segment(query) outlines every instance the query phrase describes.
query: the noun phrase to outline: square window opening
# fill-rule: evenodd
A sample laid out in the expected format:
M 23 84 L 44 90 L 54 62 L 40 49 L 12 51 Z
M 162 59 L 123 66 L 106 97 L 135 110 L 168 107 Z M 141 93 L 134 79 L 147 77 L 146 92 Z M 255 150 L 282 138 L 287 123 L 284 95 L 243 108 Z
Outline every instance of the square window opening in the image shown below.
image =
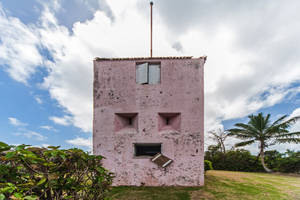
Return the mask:
M 156 84 L 160 83 L 161 70 L 160 63 L 151 63 L 148 62 L 144 63 L 137 63 L 136 66 L 136 83 L 141 84 Z
M 115 131 L 117 132 L 121 130 L 135 129 L 137 132 L 138 124 L 138 114 L 136 113 L 115 113 L 115 123 L 114 121 Z
M 161 143 L 137 143 L 135 144 L 134 145 L 134 156 L 137 157 L 150 157 L 155 155 L 159 153 L 161 153 Z
M 179 113 L 158 113 L 158 130 L 161 131 L 166 131 L 164 130 L 180 132 L 181 120 L 181 114 Z

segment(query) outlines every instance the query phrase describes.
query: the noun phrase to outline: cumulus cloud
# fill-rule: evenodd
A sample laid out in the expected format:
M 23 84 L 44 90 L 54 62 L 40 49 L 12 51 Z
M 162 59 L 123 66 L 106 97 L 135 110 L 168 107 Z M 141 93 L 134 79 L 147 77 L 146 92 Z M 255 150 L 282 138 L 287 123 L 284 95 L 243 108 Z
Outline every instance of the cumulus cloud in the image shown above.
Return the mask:
M 73 145 L 77 147 L 88 147 L 90 150 L 92 147 L 92 139 L 91 137 L 86 139 L 87 138 L 78 137 L 74 138 L 76 139 L 66 140 L 66 142 Z
M 39 37 L 35 33 L 34 27 L 24 25 L 18 18 L 10 17 L 6 15 L 2 8 L 0 3 L 0 63 L 0 67 L 3 67 L 6 72 L 14 79 L 20 82 L 27 84 L 27 82 L 30 77 L 43 62 L 43 59 L 39 52 Z
M 16 118 L 12 117 L 9 117 L 8 119 L 10 123 L 11 124 L 15 126 L 26 126 L 29 124 L 22 122 Z
M 299 1 L 293 0 L 285 4 L 278 0 L 268 2 L 256 1 L 249 1 L 238 2 L 231 0 L 224 2 L 200 0 L 192 0 L 187 2 L 178 0 L 164 0 L 154 3 L 154 56 L 183 55 L 182 46 L 185 54 L 195 56 L 207 55 L 208 59 L 205 65 L 205 130 L 213 129 L 219 127 L 222 121 L 246 116 L 262 108 L 269 107 L 281 102 L 290 96 L 300 92 L 294 83 L 299 83 L 300 79 L 299 42 L 300 29 L 298 25 L 300 19 L 300 15 L 297 9 L 300 5 Z M 107 6 L 108 10 L 95 10 L 93 17 L 88 20 L 74 23 L 71 31 L 66 27 L 60 24 L 50 7 L 46 6 L 37 24 L 26 26 L 17 19 L 4 14 L 0 15 L 0 27 L 10 30 L 0 34 L 2 42 L 0 46 L 5 51 L 0 51 L 0 62 L 4 63 L 8 72 L 15 80 L 25 83 L 41 63 L 50 72 L 44 77 L 43 86 L 63 109 L 66 114 L 63 118 L 55 117 L 50 118 L 55 122 L 64 125 L 73 125 L 80 128 L 87 133 L 92 131 L 92 89 L 93 67 L 92 61 L 94 57 L 133 57 L 149 55 L 149 2 L 133 0 L 125 1 L 111 0 L 102 5 Z M 52 60 L 44 59 L 38 52 L 38 46 L 48 50 Z M 18 50 L 18 45 L 26 45 L 28 57 Z M 26 64 L 25 68 L 20 67 L 12 61 Z M 22 39 L 16 37 L 14 32 L 22 34 Z M 113 13 L 113 24 L 108 12 Z M 10 73 L 10 69 L 17 72 Z

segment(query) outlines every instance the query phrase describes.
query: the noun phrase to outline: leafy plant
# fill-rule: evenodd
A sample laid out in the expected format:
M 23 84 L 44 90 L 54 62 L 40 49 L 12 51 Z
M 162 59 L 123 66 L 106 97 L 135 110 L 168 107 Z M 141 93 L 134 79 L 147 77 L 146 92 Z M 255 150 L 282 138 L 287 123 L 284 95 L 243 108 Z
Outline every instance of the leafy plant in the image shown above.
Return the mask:
M 27 145 L 11 146 L 0 141 L 0 200 L 5 199 L 22 199 L 26 200 L 41 199 L 52 199 L 58 200 L 65 199 L 104 199 L 109 189 L 112 182 L 113 175 L 101 165 L 102 156 L 91 155 L 79 149 L 74 149 L 62 150 L 54 146 L 50 146 L 47 148 L 40 148 Z
M 212 162 L 208 160 L 204 160 L 204 165 L 205 171 L 209 170 L 213 170 Z

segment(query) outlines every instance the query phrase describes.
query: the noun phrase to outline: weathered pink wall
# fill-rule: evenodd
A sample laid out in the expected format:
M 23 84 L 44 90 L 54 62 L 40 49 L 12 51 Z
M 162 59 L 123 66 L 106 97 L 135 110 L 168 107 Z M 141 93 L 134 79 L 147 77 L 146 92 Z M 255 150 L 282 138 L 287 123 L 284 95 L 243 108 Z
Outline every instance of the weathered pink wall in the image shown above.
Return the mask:
M 107 158 L 102 162 L 106 168 L 115 173 L 114 185 L 141 185 L 158 186 L 165 185 L 198 186 L 204 184 L 204 167 L 203 163 L 204 153 L 204 105 L 203 68 L 205 61 L 205 57 L 195 59 L 183 58 L 179 59 L 169 58 L 146 58 L 142 60 L 138 59 L 116 60 L 95 59 L 94 64 L 94 111 L 93 134 L 93 148 L 94 154 L 101 154 Z M 134 158 L 134 143 L 162 143 L 162 153 L 168 157 L 175 161 L 165 169 L 159 167 L 147 158 Z M 161 62 L 161 83 L 150 85 L 140 85 L 135 82 L 136 71 L 136 62 Z M 159 132 L 159 120 L 158 113 L 175 113 L 181 113 L 180 120 L 180 126 L 175 121 L 175 125 L 180 127 L 180 131 L 174 131 L 171 129 L 165 129 Z M 115 121 L 115 113 L 138 113 L 137 118 L 137 130 L 129 127 L 116 132 Z

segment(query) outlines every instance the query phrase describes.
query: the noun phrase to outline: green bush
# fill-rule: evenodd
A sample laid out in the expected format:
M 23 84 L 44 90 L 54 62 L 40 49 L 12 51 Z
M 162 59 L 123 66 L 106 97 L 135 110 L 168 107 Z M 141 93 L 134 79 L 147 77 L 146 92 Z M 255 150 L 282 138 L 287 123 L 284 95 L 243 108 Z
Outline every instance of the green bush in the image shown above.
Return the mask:
M 32 147 L 28 145 L 10 146 L 4 143 L 0 142 L 0 200 L 7 199 L 18 199 L 31 200 L 38 199 L 43 200 L 82 199 L 105 199 L 113 178 L 112 173 L 103 168 L 101 164 L 102 156 L 91 155 L 79 149 L 74 149 L 62 150 L 58 147 L 50 146 L 47 148 Z
M 264 170 L 256 156 L 251 155 L 249 151 L 241 149 L 242 150 L 234 150 L 236 151 L 231 150 L 224 153 L 220 151 L 216 151 L 213 147 L 210 147 L 208 152 L 207 150 L 205 153 L 205 159 L 211 161 L 213 164 L 213 168 L 216 170 L 240 171 L 251 172 L 263 172 Z
M 224 153 L 220 151 L 213 145 L 208 147 L 208 151 L 205 152 L 205 159 L 211 161 L 213 164 L 213 168 L 217 170 L 241 171 L 252 172 L 265 172 L 259 160 L 260 158 L 256 155 L 252 155 L 249 151 L 241 149 L 233 150 L 228 151 Z M 284 153 L 281 153 L 275 150 L 270 151 L 265 151 L 265 161 L 268 167 L 274 171 L 280 172 L 291 173 L 300 173 L 300 151 L 296 152 L 288 150 Z
M 204 163 L 205 171 L 209 170 L 213 170 L 212 162 L 208 160 L 204 160 Z

